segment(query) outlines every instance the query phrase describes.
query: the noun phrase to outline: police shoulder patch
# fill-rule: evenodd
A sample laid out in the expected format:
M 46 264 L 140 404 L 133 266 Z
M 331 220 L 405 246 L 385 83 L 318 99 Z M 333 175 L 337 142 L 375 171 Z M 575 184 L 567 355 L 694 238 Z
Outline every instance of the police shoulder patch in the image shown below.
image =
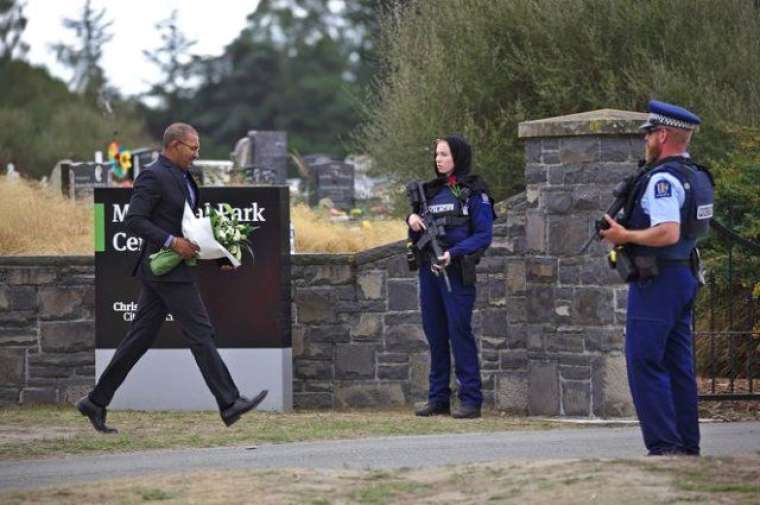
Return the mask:
M 672 187 L 671 183 L 667 180 L 663 178 L 655 182 L 654 187 L 654 198 L 672 197 Z
M 482 203 L 490 205 L 490 199 L 487 194 L 483 193 L 481 193 Z

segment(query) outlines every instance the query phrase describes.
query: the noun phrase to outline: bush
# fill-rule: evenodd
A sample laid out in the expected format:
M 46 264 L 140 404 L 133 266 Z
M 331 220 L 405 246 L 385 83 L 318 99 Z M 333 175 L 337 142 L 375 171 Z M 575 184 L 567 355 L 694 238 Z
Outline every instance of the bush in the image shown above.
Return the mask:
M 731 344 L 731 337 L 724 334 L 717 337 L 712 347 L 706 337 L 697 341 L 697 368 L 704 374 L 714 370 L 718 377 L 729 377 L 734 370 L 739 377 L 746 377 L 746 365 L 753 348 L 755 368 L 760 360 L 760 283 L 760 253 L 735 244 L 730 248 L 731 242 L 718 234 L 712 233 L 700 245 L 712 285 L 702 290 L 697 300 L 698 333 L 714 330 L 724 332 L 728 330 L 741 332 Z M 711 169 L 716 181 L 716 218 L 744 237 L 760 245 L 760 129 L 725 126 L 724 130 L 728 138 L 721 143 L 727 146 L 727 156 L 714 162 Z M 733 370 L 732 351 L 737 368 Z M 760 375 L 756 369 L 754 376 Z M 751 337 L 753 329 L 755 337 Z
M 18 171 L 25 175 L 36 178 L 49 175 L 56 162 L 62 159 L 92 160 L 96 149 L 105 152 L 114 135 L 120 143 L 131 148 L 154 144 L 144 131 L 144 124 L 128 103 L 113 102 L 113 114 L 107 114 L 81 96 L 69 92 L 64 83 L 51 77 L 45 70 L 17 61 L 1 61 L 0 69 L 0 126 L 0 169 L 4 169 L 7 163 L 12 162 Z
M 486 177 L 497 200 L 523 189 L 523 149 L 517 138 L 518 122 L 603 108 L 643 110 L 650 97 L 675 102 L 697 111 L 705 120 L 710 138 L 726 139 L 716 128 L 718 119 L 743 126 L 756 126 L 760 120 L 760 14 L 751 0 L 656 0 L 645 2 L 613 0 L 419 0 L 389 13 L 384 20 L 380 50 L 383 73 L 377 84 L 374 100 L 366 107 L 366 123 L 355 135 L 359 149 L 372 155 L 378 172 L 390 174 L 400 181 L 431 176 L 431 140 L 453 131 L 462 131 L 474 145 L 476 171 Z M 724 154 L 722 145 L 702 146 L 698 141 L 693 154 L 717 159 Z

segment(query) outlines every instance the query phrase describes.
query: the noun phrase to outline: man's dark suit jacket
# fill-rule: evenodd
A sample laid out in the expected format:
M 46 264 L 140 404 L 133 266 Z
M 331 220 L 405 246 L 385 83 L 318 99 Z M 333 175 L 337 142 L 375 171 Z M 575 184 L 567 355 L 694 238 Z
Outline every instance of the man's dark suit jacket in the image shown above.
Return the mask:
M 176 237 L 182 237 L 182 219 L 186 200 L 190 202 L 189 192 L 184 172 L 161 154 L 158 160 L 142 169 L 135 182 L 125 222 L 129 231 L 143 239 L 139 258 L 133 269 L 132 274 L 143 280 L 169 282 L 189 282 L 195 280 L 194 275 L 184 261 L 171 271 L 161 276 L 154 276 L 149 267 L 149 256 L 161 248 L 170 234 Z M 196 183 L 188 171 L 188 178 L 195 192 L 195 211 L 197 208 L 200 194 Z

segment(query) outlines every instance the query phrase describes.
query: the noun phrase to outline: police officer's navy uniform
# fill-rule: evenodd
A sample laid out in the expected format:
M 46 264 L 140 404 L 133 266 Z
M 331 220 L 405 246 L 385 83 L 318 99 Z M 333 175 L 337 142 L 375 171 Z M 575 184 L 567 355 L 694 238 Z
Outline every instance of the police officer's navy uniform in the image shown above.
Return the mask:
M 655 247 L 627 244 L 624 249 L 632 257 L 649 257 L 657 272 L 651 277 L 630 282 L 628 299 L 626 329 L 626 355 L 630 387 L 646 446 L 651 455 L 676 453 L 699 454 L 700 436 L 698 422 L 697 391 L 693 358 L 692 313 L 698 282 L 690 262 L 698 236 L 704 233 L 712 213 L 712 181 L 684 154 L 655 162 L 636 183 L 626 210 L 625 224 L 628 229 L 646 229 L 665 222 L 680 223 L 680 241 L 669 246 Z M 661 125 L 692 129 L 699 123 L 699 118 L 683 109 L 653 100 L 650 104 L 650 118 L 641 128 L 648 130 Z M 695 211 L 703 217 L 696 221 Z
M 448 292 L 442 275 L 437 275 L 431 271 L 431 250 L 424 251 L 419 264 L 420 301 L 424 332 L 430 346 L 431 358 L 428 403 L 436 408 L 448 410 L 451 393 L 450 387 L 451 355 L 453 350 L 460 405 L 479 411 L 482 403 L 481 380 L 477 345 L 471 327 L 472 314 L 476 296 L 475 284 L 462 277 L 462 264 L 465 256 L 483 252 L 491 243 L 494 214 L 492 202 L 484 182 L 479 177 L 469 175 L 470 147 L 458 136 L 447 137 L 455 163 L 454 175 L 459 183 L 453 188 L 440 177 L 424 185 L 428 198 L 428 207 L 437 223 L 443 226 L 445 233 L 440 239 L 444 251 L 448 250 L 453 262 L 447 268 L 452 292 Z M 410 231 L 412 240 L 416 240 L 420 234 Z

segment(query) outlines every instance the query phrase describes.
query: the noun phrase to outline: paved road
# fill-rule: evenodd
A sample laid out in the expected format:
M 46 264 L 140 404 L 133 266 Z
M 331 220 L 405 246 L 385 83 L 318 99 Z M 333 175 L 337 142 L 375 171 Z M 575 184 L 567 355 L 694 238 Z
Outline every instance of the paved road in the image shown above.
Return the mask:
M 514 460 L 525 461 L 589 458 L 629 458 L 642 456 L 644 451 L 638 426 L 613 428 L 562 429 L 543 431 L 516 431 L 512 432 L 391 437 L 345 441 L 312 442 L 263 445 L 255 447 L 235 447 L 150 451 L 94 456 L 74 456 L 54 459 L 0 462 L 0 490 L 26 489 L 57 484 L 170 472 L 182 472 L 206 469 L 348 468 L 355 469 L 388 469 L 406 467 L 431 467 L 452 464 Z M 760 422 L 702 424 L 702 447 L 704 455 L 729 455 L 760 453 Z

